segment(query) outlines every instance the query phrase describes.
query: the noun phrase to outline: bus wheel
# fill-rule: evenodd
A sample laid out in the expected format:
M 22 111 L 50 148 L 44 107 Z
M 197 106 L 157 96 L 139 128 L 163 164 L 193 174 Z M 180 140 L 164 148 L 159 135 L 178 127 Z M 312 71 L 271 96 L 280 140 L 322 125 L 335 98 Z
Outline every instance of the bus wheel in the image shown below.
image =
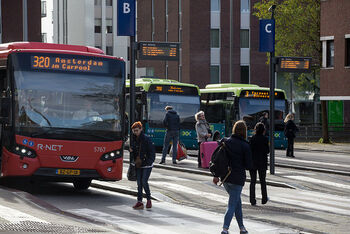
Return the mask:
M 73 181 L 74 188 L 78 190 L 85 190 L 89 188 L 91 184 L 92 179 L 80 179 Z

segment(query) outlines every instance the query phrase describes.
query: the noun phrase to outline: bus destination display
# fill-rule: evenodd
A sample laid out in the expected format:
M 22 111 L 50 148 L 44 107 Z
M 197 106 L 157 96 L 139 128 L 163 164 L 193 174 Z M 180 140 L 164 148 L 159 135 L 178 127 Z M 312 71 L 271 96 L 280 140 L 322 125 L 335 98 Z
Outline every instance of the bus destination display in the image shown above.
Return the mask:
M 89 72 L 108 73 L 109 71 L 108 66 L 108 62 L 91 58 L 92 59 L 85 59 L 70 57 L 69 58 L 65 57 L 52 56 L 40 55 L 34 55 L 30 57 L 31 63 L 31 69 L 46 70 L 62 71 L 85 72 Z
M 139 59 L 148 60 L 173 60 L 178 61 L 179 59 L 179 43 L 173 43 L 153 42 L 139 42 Z
M 305 58 L 297 57 L 279 57 L 278 60 L 278 65 L 277 70 L 280 72 L 310 72 L 311 70 L 311 58 L 309 58 L 303 57 Z
M 265 91 L 257 90 L 256 91 L 252 90 L 246 90 L 242 92 L 240 96 L 242 97 L 249 98 L 254 98 L 269 99 L 269 95 L 270 95 L 269 91 Z M 281 92 L 275 92 L 275 98 L 278 99 L 284 99 L 284 94 Z
M 149 87 L 149 92 L 161 93 L 174 94 L 198 94 L 198 90 L 196 88 L 192 87 L 183 86 L 169 85 L 153 85 Z

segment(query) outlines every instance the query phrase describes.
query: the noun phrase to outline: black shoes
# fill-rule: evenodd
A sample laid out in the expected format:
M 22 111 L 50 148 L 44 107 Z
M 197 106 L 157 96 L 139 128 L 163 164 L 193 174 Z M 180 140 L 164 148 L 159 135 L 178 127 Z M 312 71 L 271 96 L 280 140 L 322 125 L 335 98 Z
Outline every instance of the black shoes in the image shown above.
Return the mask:
M 165 164 L 165 161 L 160 161 L 159 164 Z
M 174 164 L 177 164 L 177 162 L 175 161 L 171 162 Z
M 266 204 L 269 200 L 268 196 L 267 198 L 263 198 L 262 200 L 262 204 Z

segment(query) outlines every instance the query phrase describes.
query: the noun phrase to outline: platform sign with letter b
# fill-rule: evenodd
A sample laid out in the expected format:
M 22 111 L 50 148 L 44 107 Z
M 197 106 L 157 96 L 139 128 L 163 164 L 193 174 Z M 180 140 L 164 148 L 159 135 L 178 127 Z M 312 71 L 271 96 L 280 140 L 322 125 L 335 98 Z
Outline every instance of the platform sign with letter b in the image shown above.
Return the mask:
M 117 21 L 117 35 L 120 36 L 135 36 L 136 26 L 136 5 L 135 0 L 118 0 L 118 5 L 117 10 L 118 14 Z
M 262 52 L 273 52 L 275 49 L 275 20 L 273 19 L 261 19 L 259 23 L 260 27 L 260 36 L 259 51 Z

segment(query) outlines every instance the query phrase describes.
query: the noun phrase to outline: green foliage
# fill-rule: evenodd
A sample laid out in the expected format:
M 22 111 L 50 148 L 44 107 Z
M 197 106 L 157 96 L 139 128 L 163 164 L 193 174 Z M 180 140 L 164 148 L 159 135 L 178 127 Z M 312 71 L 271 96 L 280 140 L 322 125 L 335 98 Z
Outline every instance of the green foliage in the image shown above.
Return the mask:
M 276 5 L 275 14 L 276 27 L 275 38 L 276 42 L 275 47 L 275 52 L 276 56 L 312 57 L 312 63 L 316 73 L 318 75 L 321 62 L 321 55 L 320 28 L 320 0 L 262 0 L 255 4 L 253 14 L 260 19 L 271 19 L 271 13 L 267 10 L 274 4 Z M 318 87 L 317 75 L 315 76 L 311 74 L 298 74 L 298 78 L 297 85 L 307 90 L 314 90 L 314 87 Z
M 313 57 L 313 64 L 320 64 L 321 58 L 320 25 L 320 0 L 263 0 L 254 5 L 254 15 L 261 19 L 266 19 L 271 18 L 271 14 L 268 10 L 271 5 L 276 4 L 275 16 L 276 24 L 276 56 L 296 56 Z

